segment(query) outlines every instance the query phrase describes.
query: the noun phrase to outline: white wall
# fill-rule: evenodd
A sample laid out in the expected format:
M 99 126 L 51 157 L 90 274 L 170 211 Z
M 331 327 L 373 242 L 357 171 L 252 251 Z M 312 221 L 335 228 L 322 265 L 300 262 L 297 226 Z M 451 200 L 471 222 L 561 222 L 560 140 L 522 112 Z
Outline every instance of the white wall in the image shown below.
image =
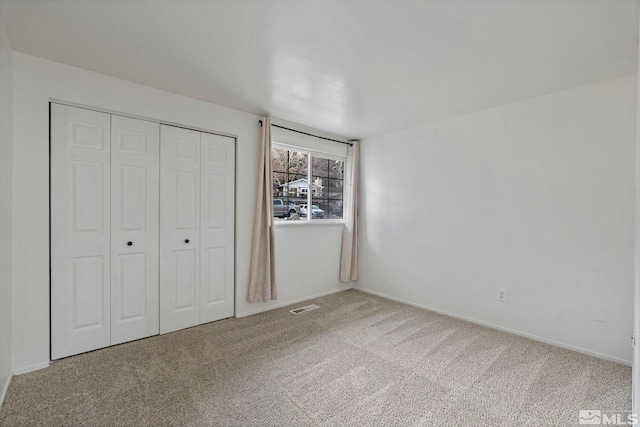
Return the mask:
M 11 314 L 12 274 L 11 261 L 12 229 L 12 210 L 11 206 L 12 190 L 12 48 L 1 19 L 0 20 L 0 404 L 1 406 L 11 375 L 11 344 L 12 336 Z
M 247 314 L 263 311 L 267 308 L 273 308 L 308 299 L 310 295 L 318 296 L 349 289 L 352 285 L 339 282 L 339 269 L 343 226 L 339 224 L 315 225 L 276 225 L 275 232 L 276 272 L 279 299 L 269 304 L 254 305 L 244 302 L 247 309 Z M 281 295 L 287 295 L 286 299 L 282 299 Z
M 636 114 L 636 159 L 635 202 L 635 258 L 634 291 L 634 299 L 633 303 L 634 311 L 634 339 L 632 367 L 632 412 L 636 414 L 640 414 L 640 336 L 637 335 L 640 333 L 640 262 L 638 261 L 640 258 L 640 122 Z M 640 72 L 637 76 L 636 107 L 636 112 L 640 112 Z M 638 70 L 640 70 L 640 47 L 639 45 L 638 62 Z
M 419 305 L 626 363 L 631 361 L 632 306 L 634 263 L 634 191 L 636 75 L 632 75 L 363 140 L 362 147 L 363 206 L 360 262 L 361 276 L 356 287 Z M 595 307 L 607 308 L 607 322 L 595 321 Z M 497 287 L 508 289 L 508 302 L 499 302 L 496 298 Z
M 327 256 L 326 260 L 339 259 L 339 239 L 335 228 L 330 234 L 323 227 L 277 232 L 278 275 L 281 279 L 279 300 L 269 303 L 250 304 L 246 302 L 255 194 L 257 181 L 256 175 L 259 129 L 257 116 L 147 87 L 15 52 L 13 62 L 14 88 L 14 152 L 13 233 L 20 238 L 13 241 L 14 270 L 13 279 L 15 284 L 13 295 L 13 348 L 13 366 L 15 374 L 47 366 L 49 359 L 49 305 L 48 138 L 48 103 L 51 98 L 95 107 L 238 136 L 237 152 L 236 315 L 240 316 L 344 288 L 338 284 L 339 264 L 321 263 L 326 269 L 304 270 L 296 261 L 300 259 L 300 254 L 290 254 L 286 248 L 296 248 L 311 238 L 319 254 Z

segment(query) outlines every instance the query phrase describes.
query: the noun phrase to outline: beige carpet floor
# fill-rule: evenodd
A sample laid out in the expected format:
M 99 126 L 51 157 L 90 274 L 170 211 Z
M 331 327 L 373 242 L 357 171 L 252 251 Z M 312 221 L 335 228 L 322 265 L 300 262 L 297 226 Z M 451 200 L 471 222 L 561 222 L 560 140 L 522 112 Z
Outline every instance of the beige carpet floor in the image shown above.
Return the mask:
M 412 426 L 578 426 L 578 410 L 630 411 L 631 375 L 630 368 L 351 290 L 308 301 L 322 308 L 299 315 L 288 313 L 291 307 L 239 319 L 230 319 L 56 361 L 47 369 L 14 377 L 0 413 L 1 426 Z

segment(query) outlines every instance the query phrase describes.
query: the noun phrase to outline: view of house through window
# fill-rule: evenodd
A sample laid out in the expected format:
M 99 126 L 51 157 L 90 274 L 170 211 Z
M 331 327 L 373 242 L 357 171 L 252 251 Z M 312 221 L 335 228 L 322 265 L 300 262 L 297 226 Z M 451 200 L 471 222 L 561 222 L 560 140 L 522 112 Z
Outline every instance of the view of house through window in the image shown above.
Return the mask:
M 273 191 L 274 203 L 274 215 L 276 219 L 300 219 L 304 220 L 327 219 L 343 219 L 343 197 L 344 159 L 329 158 L 301 149 L 280 146 L 274 143 L 272 150 Z

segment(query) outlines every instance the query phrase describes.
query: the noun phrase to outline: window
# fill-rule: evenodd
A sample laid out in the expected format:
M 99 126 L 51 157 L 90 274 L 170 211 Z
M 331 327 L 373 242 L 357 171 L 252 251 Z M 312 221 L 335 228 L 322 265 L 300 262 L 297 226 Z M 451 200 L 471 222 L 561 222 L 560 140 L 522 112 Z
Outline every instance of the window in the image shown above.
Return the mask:
M 300 148 L 273 143 L 272 148 L 272 161 L 274 212 L 275 218 L 280 220 L 297 219 L 308 221 L 324 219 L 342 219 L 344 166 L 345 158 L 328 154 L 311 151 Z

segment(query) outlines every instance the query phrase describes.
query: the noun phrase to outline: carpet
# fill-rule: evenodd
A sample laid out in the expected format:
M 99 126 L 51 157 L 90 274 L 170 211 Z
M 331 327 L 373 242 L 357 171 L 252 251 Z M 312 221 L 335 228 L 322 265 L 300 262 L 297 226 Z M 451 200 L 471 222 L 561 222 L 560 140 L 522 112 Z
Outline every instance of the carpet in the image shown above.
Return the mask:
M 14 377 L 0 412 L 0 425 L 5 426 L 343 426 L 579 426 L 579 410 L 598 410 L 628 414 L 631 408 L 631 368 L 448 317 L 353 290 L 349 290 L 245 318 L 223 320 L 161 336 L 157 336 L 56 361 L 49 368 Z M 317 304 L 321 308 L 294 316 L 287 310 L 309 304 Z

